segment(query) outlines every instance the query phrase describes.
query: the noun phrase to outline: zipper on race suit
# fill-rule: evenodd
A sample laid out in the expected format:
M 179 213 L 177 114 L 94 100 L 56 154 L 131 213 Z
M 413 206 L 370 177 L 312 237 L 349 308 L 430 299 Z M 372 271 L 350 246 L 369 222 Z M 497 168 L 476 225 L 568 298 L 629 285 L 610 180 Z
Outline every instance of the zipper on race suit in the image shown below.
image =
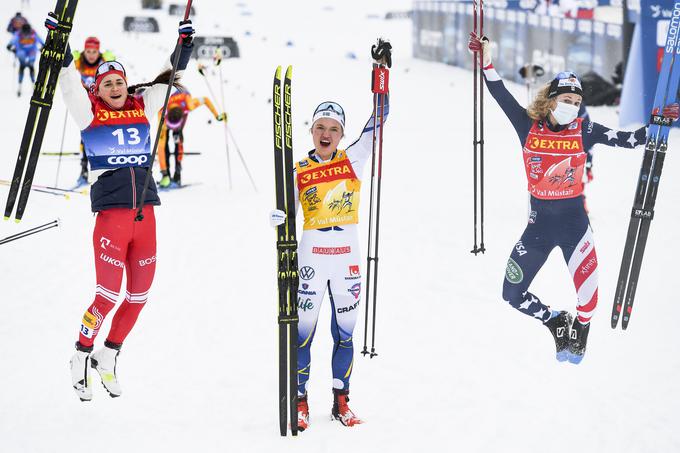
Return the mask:
M 136 182 L 134 169 L 133 167 L 129 167 L 131 174 L 132 188 L 133 200 L 133 204 L 132 209 L 136 209 Z

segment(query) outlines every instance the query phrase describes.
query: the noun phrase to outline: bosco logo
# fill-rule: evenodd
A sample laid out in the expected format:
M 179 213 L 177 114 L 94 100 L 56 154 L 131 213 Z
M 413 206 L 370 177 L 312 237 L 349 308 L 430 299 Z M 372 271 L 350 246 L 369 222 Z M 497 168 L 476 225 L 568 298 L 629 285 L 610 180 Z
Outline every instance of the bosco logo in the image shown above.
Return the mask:
M 144 155 L 138 156 L 133 155 L 131 156 L 112 156 L 107 159 L 107 162 L 112 165 L 123 165 L 127 164 L 134 165 L 141 165 L 147 162 L 148 158 Z

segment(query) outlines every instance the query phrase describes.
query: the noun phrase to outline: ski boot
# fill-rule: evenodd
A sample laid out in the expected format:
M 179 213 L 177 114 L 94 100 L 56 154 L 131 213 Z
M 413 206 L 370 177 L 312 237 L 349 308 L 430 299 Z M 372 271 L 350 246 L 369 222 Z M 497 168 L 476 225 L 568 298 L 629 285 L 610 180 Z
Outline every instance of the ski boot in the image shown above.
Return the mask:
M 162 178 L 159 183 L 159 187 L 163 189 L 167 189 L 170 185 L 171 184 L 171 180 L 168 172 L 163 170 L 162 174 Z
M 182 183 L 181 182 L 181 166 L 178 162 L 176 165 L 175 172 L 172 179 L 173 186 L 177 187 L 181 187 Z
M 590 322 L 583 324 L 577 319 L 575 319 L 572 324 L 568 346 L 568 359 L 570 363 L 579 364 L 582 360 L 585 353 L 590 324 Z
M 307 399 L 307 395 L 301 396 L 303 397 L 298 396 L 297 409 L 298 418 L 297 419 L 297 428 L 299 432 L 305 431 L 309 425 L 309 411 Z
M 91 355 L 91 367 L 99 373 L 103 385 L 112 398 L 120 396 L 122 391 L 117 379 L 116 370 L 117 357 L 119 354 L 121 345 L 106 341 L 104 347 Z
M 355 425 L 363 423 L 350 409 L 347 404 L 349 400 L 348 395 L 348 391 L 345 390 L 333 389 L 334 401 L 332 412 L 332 417 L 337 420 L 338 420 L 345 426 L 351 427 Z
M 561 362 L 565 361 L 568 359 L 569 331 L 572 320 L 571 314 L 566 311 L 562 311 L 558 312 L 554 312 L 551 318 L 547 320 L 544 324 L 550 331 L 554 338 L 556 346 L 556 359 Z
M 88 375 L 88 367 L 90 359 L 90 354 L 93 348 L 83 346 L 78 342 L 76 342 L 76 351 L 70 361 L 70 367 L 73 387 L 77 395 L 81 401 L 90 401 L 92 398 L 91 379 Z

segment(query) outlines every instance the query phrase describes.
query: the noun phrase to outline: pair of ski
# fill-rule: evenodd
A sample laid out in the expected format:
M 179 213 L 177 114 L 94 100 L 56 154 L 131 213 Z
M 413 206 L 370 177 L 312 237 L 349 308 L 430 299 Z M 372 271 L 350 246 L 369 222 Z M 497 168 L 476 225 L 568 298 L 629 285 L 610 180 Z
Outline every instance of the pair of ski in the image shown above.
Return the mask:
M 57 16 L 58 22 L 57 28 L 49 32 L 40 56 L 38 73 L 23 134 L 15 169 L 11 182 L 4 214 L 5 220 L 9 219 L 16 203 L 15 219 L 17 223 L 22 219 L 33 183 L 34 176 L 52 104 L 60 70 L 63 62 L 78 0 L 57 0 L 54 11 Z
M 647 132 L 645 151 L 640 171 L 616 289 L 611 318 L 611 328 L 616 328 L 620 318 L 622 329 L 626 329 L 630 320 L 645 248 L 652 220 L 654 216 L 654 208 L 668 143 L 668 138 L 673 119 L 661 115 L 665 106 L 676 102 L 680 75 L 680 42 L 677 38 L 680 33 L 680 3 L 676 2 L 669 26 L 660 73 L 657 84 L 651 118 Z
M 292 78 L 292 67 L 288 65 L 283 83 L 281 77 L 282 69 L 280 65 L 276 70 L 273 87 L 273 99 L 274 152 L 276 195 L 276 208 L 286 213 L 286 221 L 277 227 L 277 251 L 279 350 L 279 419 L 281 436 L 287 436 L 287 416 L 290 412 L 290 424 L 292 436 L 297 436 L 297 364 L 298 330 L 297 293 L 299 280 L 298 273 L 296 229 L 295 218 L 296 210 L 294 192 L 292 136 L 291 88 Z

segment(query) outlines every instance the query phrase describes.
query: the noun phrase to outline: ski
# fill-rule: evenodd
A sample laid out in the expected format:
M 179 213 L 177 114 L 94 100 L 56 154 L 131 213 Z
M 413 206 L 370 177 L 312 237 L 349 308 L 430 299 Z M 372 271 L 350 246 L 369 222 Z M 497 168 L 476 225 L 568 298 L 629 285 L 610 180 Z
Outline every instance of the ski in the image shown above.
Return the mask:
M 680 78 L 680 63 L 677 56 L 680 51 L 680 42 L 675 42 L 680 29 L 680 3 L 676 3 L 673 15 L 669 25 L 666 44 L 652 108 L 652 114 L 647 133 L 644 155 L 639 175 L 616 289 L 611 318 L 611 328 L 615 328 L 622 317 L 622 329 L 626 329 L 630 320 L 645 248 L 654 212 L 654 208 L 667 147 L 668 137 L 672 120 L 661 115 L 664 106 L 675 102 Z
M 281 77 L 281 65 L 276 69 L 273 88 L 273 103 L 274 153 L 276 193 L 276 207 L 286 213 L 286 221 L 277 227 L 278 300 L 279 356 L 279 423 L 281 436 L 287 436 L 287 419 L 290 412 L 290 424 L 292 436 L 297 436 L 297 346 L 298 327 L 297 301 L 298 275 L 296 230 L 292 146 L 292 114 L 291 101 L 292 67 L 288 66 L 282 84 Z
M 17 206 L 15 218 L 18 223 L 23 217 L 37 164 L 47 123 L 57 83 L 70 33 L 78 0 L 57 0 L 55 11 L 59 22 L 57 28 L 49 32 L 41 52 L 38 73 L 22 138 L 14 173 L 12 178 L 4 215 L 5 219 L 9 219 L 16 202 Z

